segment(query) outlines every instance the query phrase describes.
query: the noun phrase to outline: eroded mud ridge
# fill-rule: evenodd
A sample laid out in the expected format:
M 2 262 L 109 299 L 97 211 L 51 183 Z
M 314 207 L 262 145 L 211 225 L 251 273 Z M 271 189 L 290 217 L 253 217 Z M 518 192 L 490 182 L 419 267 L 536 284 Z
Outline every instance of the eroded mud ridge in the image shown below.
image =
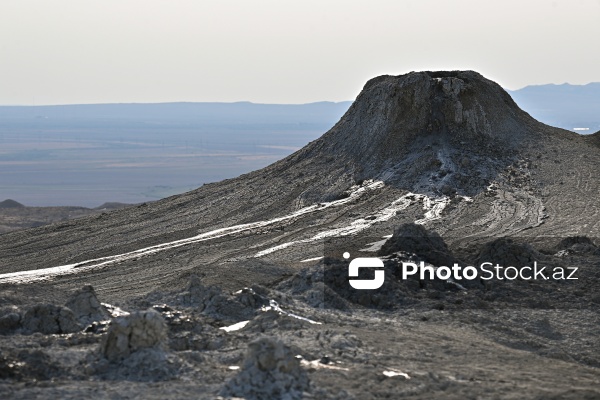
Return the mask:
M 472 71 L 441 71 L 377 77 L 368 82 L 349 110 L 332 129 L 294 154 L 263 169 L 170 198 L 77 220 L 2 235 L 0 250 L 0 398 L 126 398 L 358 398 L 598 398 L 599 390 L 598 291 L 600 219 L 600 153 L 596 134 L 585 137 L 540 123 L 518 108 L 503 88 Z M 539 263 L 551 268 L 579 267 L 576 281 L 517 280 L 510 282 L 473 280 L 402 278 L 402 262 L 423 263 L 436 271 L 449 264 L 478 265 L 487 261 L 507 266 Z M 377 291 L 357 292 L 348 287 L 348 264 L 351 258 L 378 257 L 384 262 L 385 284 Z M 365 269 L 359 277 L 371 279 Z

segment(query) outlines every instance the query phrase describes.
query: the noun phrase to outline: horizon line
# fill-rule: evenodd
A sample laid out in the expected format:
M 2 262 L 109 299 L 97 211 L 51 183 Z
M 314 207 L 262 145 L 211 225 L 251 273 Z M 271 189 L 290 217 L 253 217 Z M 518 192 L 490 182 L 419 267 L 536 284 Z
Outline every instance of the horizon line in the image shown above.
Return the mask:
M 114 102 L 101 102 L 79 103 L 34 104 L 0 104 L 0 107 L 50 107 L 73 106 L 125 105 L 144 105 L 177 104 L 240 104 L 240 103 L 256 105 L 271 105 L 294 106 L 308 105 L 322 103 L 328 103 L 337 104 L 351 102 L 355 101 L 354 100 L 341 100 L 339 101 L 325 100 L 314 101 L 302 103 L 281 103 L 259 102 L 255 102 L 247 100 L 225 101 L 188 101 L 182 100 L 146 102 L 141 101 L 123 102 L 118 101 Z M 518 89 L 510 89 L 503 87 L 505 91 L 510 93 L 519 91 L 524 89 L 545 86 L 571 86 L 582 87 L 591 85 L 600 84 L 600 82 L 589 82 L 585 84 L 573 84 L 565 82 L 560 84 L 553 83 L 539 84 L 533 84 L 524 86 Z

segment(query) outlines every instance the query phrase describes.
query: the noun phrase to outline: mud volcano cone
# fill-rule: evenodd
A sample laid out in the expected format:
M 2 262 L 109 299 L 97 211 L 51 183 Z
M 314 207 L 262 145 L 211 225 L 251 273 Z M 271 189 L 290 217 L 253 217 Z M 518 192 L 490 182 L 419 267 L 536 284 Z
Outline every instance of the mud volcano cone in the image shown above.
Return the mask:
M 449 194 L 457 191 L 466 194 L 475 194 L 504 167 L 513 161 L 521 149 L 539 139 L 543 126 L 518 107 L 507 92 L 497 84 L 472 71 L 439 71 L 435 72 L 415 72 L 398 76 L 380 76 L 369 81 L 345 115 L 330 131 L 281 163 L 279 167 L 297 169 L 291 164 L 302 165 L 306 169 L 312 169 L 314 164 L 319 164 L 328 171 L 327 190 L 344 187 L 353 180 L 378 179 L 420 192 Z M 322 188 L 312 190 L 315 199 Z M 438 179 L 431 181 L 433 174 Z

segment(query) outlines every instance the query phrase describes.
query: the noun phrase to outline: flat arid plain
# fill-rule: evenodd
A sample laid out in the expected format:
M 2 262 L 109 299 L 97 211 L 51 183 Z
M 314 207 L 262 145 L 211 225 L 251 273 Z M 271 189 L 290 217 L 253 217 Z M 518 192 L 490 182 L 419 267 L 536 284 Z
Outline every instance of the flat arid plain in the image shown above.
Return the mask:
M 473 71 L 428 71 L 372 78 L 335 125 L 308 144 L 261 169 L 166 198 L 72 220 L 1 234 L 0 248 L 0 398 L 120 398 L 373 399 L 377 398 L 448 399 L 596 399 L 600 397 L 600 312 L 600 226 L 599 133 L 584 135 L 541 123 L 521 109 L 500 85 Z M 478 278 L 440 276 L 451 265 L 472 266 Z M 357 277 L 348 276 L 360 258 L 378 261 L 377 271 L 362 267 Z M 408 263 L 427 267 L 434 275 L 427 279 L 406 272 Z M 355 289 L 350 280 L 372 281 L 384 277 L 379 288 Z M 504 274 L 485 279 L 485 264 L 496 265 Z M 531 276 L 531 271 L 543 268 L 546 274 Z

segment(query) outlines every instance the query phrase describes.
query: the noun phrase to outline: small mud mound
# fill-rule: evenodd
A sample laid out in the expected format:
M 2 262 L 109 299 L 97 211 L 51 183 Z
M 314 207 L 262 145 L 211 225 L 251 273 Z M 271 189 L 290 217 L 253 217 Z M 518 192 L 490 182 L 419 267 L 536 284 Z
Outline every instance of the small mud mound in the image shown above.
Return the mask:
M 276 289 L 292 296 L 300 299 L 310 306 L 316 308 L 332 308 L 342 310 L 347 309 L 348 305 L 345 300 L 338 295 L 335 291 L 324 283 L 324 268 L 322 264 L 318 264 L 301 270 L 288 279 L 285 280 L 277 285 Z
M 385 279 L 383 286 L 377 290 L 356 290 L 349 285 L 348 270 L 348 261 L 328 257 L 320 264 L 303 269 L 278 285 L 276 289 L 303 301 L 311 307 L 344 310 L 357 306 L 382 309 L 392 309 L 404 303 L 405 295 L 405 289 L 396 277 L 396 263 L 391 264 L 384 269 Z M 360 269 L 358 279 L 373 279 L 367 275 L 374 272 Z
M 73 333 L 82 329 L 70 308 L 49 304 L 38 304 L 29 309 L 24 315 L 22 319 L 22 326 L 25 332 L 30 333 L 39 332 L 45 334 L 56 334 Z
M 527 244 L 514 242 L 511 238 L 500 238 L 493 241 L 486 243 L 482 248 L 477 257 L 477 265 L 487 262 L 494 265 L 498 264 L 503 267 L 514 266 L 512 267 L 532 266 L 534 261 L 539 261 L 545 258 L 543 255 Z
M 110 361 L 119 361 L 128 357 L 141 349 L 150 348 L 161 349 L 165 343 L 167 336 L 167 331 L 165 322 L 161 315 L 154 310 L 147 310 L 138 312 L 125 316 L 117 318 L 111 322 L 108 332 L 101 345 L 101 352 L 104 357 Z
M 337 295 L 331 299 L 328 292 L 324 292 L 325 302 L 326 306 L 333 307 L 340 302 L 339 297 L 352 304 L 370 308 L 385 309 L 392 309 L 405 304 L 408 299 L 407 289 L 396 277 L 397 263 L 386 263 L 384 270 L 385 277 L 383 285 L 378 290 L 357 290 L 350 286 L 348 275 L 348 263 L 342 260 L 332 259 L 324 259 L 324 284 Z M 358 279 L 372 279 L 373 271 L 362 267 L 359 271 Z
M 167 329 L 164 319 L 157 311 L 151 309 L 144 311 L 138 311 L 126 316 L 118 317 L 111 322 L 109 329 L 100 346 L 100 357 L 92 360 L 87 369 L 86 373 L 99 375 L 102 379 L 119 380 L 123 379 L 145 381 L 156 381 L 170 379 L 176 376 L 181 366 L 179 359 L 166 351 L 167 335 Z
M 556 246 L 555 250 L 559 252 L 563 252 L 579 254 L 587 254 L 600 255 L 600 249 L 589 237 L 583 236 L 574 236 L 565 238 Z
M 14 351 L 9 351 L 5 354 L 0 355 L 0 379 L 12 379 L 20 381 L 42 381 L 51 379 L 61 375 L 64 371 L 52 361 L 50 356 L 41 350 L 33 349 L 16 350 Z
M 309 323 L 287 315 L 283 315 L 273 310 L 270 310 L 263 313 L 251 320 L 249 322 L 244 329 L 245 332 L 251 332 L 266 333 L 273 332 L 277 330 L 284 331 L 295 331 L 303 328 L 309 324 Z
M 392 237 L 385 242 L 378 254 L 380 256 L 385 256 L 399 251 L 415 254 L 419 259 L 430 263 L 437 266 L 446 265 L 451 265 L 456 261 L 443 239 L 435 232 L 429 231 L 421 225 L 417 225 L 412 223 L 402 225 L 395 229 Z
M 10 199 L 3 200 L 5 201 L 0 202 L 0 209 L 5 208 L 24 208 L 26 207 L 22 204 L 14 200 Z
M 205 286 L 198 276 L 192 276 L 187 291 L 178 295 L 178 303 L 185 306 L 192 306 L 200 311 L 204 314 L 217 319 L 226 320 L 240 320 L 249 319 L 256 315 L 257 310 L 262 306 L 268 304 L 268 300 L 259 294 L 261 288 L 245 288 L 233 294 L 226 293 L 216 286 Z
M 377 309 L 382 311 L 410 307 L 430 307 L 421 297 L 426 296 L 436 299 L 442 297 L 446 294 L 464 290 L 464 286 L 481 286 L 478 282 L 458 284 L 450 279 L 446 280 L 436 278 L 429 280 L 420 280 L 419 274 L 410 275 L 404 280 L 402 276 L 402 262 L 409 262 L 419 265 L 418 257 L 404 252 L 397 252 L 393 256 L 383 258 L 384 268 L 384 282 L 381 287 L 375 290 L 357 290 L 350 285 L 348 273 L 349 261 L 327 256 L 320 264 L 303 269 L 277 285 L 276 289 L 314 308 L 320 308 L 342 310 L 348 310 L 356 307 Z M 368 268 L 360 268 L 357 279 L 372 280 L 374 271 Z M 435 269 L 433 265 L 426 263 L 426 265 Z
M 110 362 L 104 358 L 96 359 L 86 367 L 86 373 L 89 375 L 95 375 L 102 379 L 109 380 L 117 380 L 148 381 L 152 382 L 168 380 L 175 378 L 181 369 L 182 364 L 180 359 L 174 355 L 157 348 L 142 348 L 119 362 Z
M 4 307 L 4 308 L 0 310 L 0 334 L 7 334 L 11 333 L 15 331 L 21 327 L 21 313 L 19 309 L 15 306 Z
M 79 322 L 85 325 L 95 322 L 102 321 L 110 318 L 108 313 L 100 303 L 92 286 L 90 285 L 86 285 L 74 293 L 67 302 L 66 306 L 71 309 Z
M 170 350 L 174 351 L 197 350 L 195 351 L 214 350 L 224 347 L 226 341 L 226 332 L 212 325 L 216 323 L 213 318 L 177 310 L 166 304 L 159 305 L 154 305 L 153 309 L 160 313 L 166 322 L 168 334 L 168 346 Z
M 241 372 L 224 385 L 220 395 L 242 397 L 248 399 L 303 399 L 303 393 L 309 389 L 309 380 L 307 375 L 300 365 L 299 360 L 295 357 L 290 348 L 278 339 L 266 337 L 262 337 L 248 344 L 248 350 Z

